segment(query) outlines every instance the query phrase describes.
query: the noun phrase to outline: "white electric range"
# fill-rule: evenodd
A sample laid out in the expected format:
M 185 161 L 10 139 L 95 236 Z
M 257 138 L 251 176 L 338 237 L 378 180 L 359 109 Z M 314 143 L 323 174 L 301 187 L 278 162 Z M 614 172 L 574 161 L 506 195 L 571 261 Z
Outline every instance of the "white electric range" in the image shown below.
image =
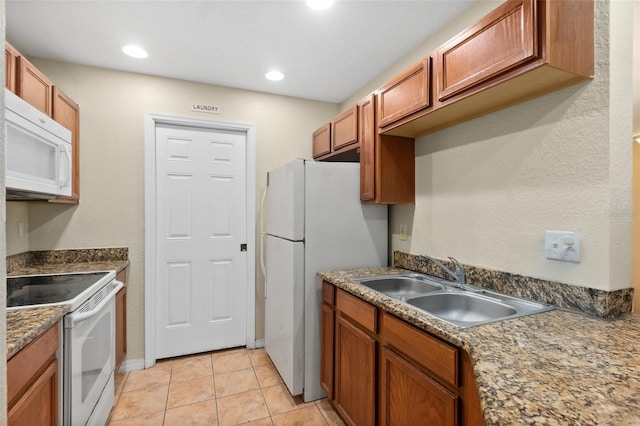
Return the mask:
M 62 344 L 63 364 L 63 396 L 62 400 L 63 422 L 64 426 L 89 425 L 105 425 L 114 402 L 115 334 L 115 295 L 124 285 L 115 279 L 116 275 L 115 271 L 37 275 L 7 277 L 7 310 L 60 305 L 68 306 L 69 310 L 63 320 L 64 331 Z

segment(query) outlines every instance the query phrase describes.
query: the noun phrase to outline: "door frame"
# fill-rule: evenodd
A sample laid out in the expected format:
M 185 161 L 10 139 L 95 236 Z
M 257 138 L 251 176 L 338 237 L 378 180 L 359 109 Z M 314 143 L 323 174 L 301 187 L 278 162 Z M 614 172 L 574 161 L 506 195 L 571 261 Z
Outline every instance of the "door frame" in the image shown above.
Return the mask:
M 157 252 L 157 227 L 155 211 L 156 201 L 156 125 L 163 124 L 240 132 L 246 134 L 246 181 L 247 189 L 246 198 L 246 234 L 247 238 L 246 285 L 246 318 L 247 322 L 246 337 L 246 346 L 250 349 L 255 348 L 255 288 L 256 224 L 256 201 L 255 125 L 244 123 L 213 121 L 173 115 L 146 113 L 145 118 L 145 237 L 145 265 L 144 269 L 145 311 L 145 351 L 144 360 L 145 368 L 151 368 L 156 362 L 157 293 L 156 288 L 156 273 L 157 261 L 156 256 L 152 254 Z

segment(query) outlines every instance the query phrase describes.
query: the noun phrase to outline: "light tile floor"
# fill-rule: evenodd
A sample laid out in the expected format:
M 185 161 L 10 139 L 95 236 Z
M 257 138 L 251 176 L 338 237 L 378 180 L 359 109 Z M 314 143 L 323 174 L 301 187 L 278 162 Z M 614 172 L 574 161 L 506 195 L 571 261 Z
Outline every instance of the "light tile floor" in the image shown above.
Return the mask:
M 109 425 L 150 425 L 218 425 L 222 426 L 242 424 L 265 425 L 344 425 L 326 399 L 304 404 L 299 397 L 291 396 L 264 349 L 248 350 L 240 348 L 159 361 L 153 368 L 118 375 L 116 382 L 116 404 L 112 410 Z

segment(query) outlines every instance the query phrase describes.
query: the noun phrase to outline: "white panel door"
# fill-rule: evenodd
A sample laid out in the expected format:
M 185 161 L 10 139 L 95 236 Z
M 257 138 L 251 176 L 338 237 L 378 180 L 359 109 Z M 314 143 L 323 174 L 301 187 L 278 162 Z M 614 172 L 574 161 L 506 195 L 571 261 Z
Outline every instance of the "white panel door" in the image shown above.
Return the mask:
M 246 345 L 246 252 L 241 251 L 241 244 L 246 243 L 246 133 L 158 124 L 156 128 L 157 272 L 157 359 L 237 346 Z

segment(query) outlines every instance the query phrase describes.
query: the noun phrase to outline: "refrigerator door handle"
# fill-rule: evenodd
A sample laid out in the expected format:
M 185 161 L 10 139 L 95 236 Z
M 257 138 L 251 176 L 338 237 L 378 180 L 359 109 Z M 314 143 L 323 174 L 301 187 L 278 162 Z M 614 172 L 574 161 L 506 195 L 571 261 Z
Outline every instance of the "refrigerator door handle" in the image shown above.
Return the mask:
M 265 258 L 264 249 L 265 245 L 264 242 L 266 234 L 264 230 L 264 212 L 267 190 L 266 186 L 262 195 L 261 201 L 260 214 L 260 264 L 261 270 L 263 274 L 264 284 L 264 297 L 266 300 L 267 294 L 267 273 L 265 263 Z M 268 173 L 267 175 L 267 183 L 268 181 Z

